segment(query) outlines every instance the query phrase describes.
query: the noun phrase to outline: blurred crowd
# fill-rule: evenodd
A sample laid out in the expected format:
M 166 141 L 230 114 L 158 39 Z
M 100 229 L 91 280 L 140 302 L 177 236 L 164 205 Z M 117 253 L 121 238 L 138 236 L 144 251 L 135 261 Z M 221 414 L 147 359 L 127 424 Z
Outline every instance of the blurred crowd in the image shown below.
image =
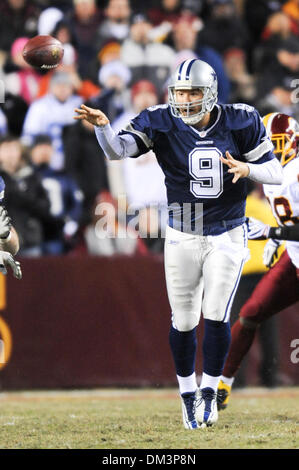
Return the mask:
M 93 127 L 87 123 L 73 120 L 74 109 L 83 103 L 103 110 L 109 118 L 113 128 L 118 131 L 143 109 L 167 101 L 167 81 L 170 74 L 181 61 L 191 58 L 199 58 L 209 63 L 215 70 L 219 80 L 219 103 L 243 102 L 255 106 L 262 115 L 276 110 L 299 118 L 299 0 L 148 0 L 144 2 L 133 0 L 0 0 L 0 79 L 5 93 L 0 106 L 0 171 L 6 183 L 6 206 L 20 237 L 20 256 L 33 256 L 87 253 L 103 255 L 162 252 L 166 197 L 162 173 L 152 152 L 138 158 L 120 162 L 107 162 L 95 138 Z M 64 56 L 61 64 L 51 72 L 32 69 L 23 59 L 22 50 L 29 38 L 38 34 L 54 36 L 64 44 Z M 110 219 L 115 231 L 128 230 L 132 237 L 101 237 Z M 158 236 L 149 237 L 153 230 Z

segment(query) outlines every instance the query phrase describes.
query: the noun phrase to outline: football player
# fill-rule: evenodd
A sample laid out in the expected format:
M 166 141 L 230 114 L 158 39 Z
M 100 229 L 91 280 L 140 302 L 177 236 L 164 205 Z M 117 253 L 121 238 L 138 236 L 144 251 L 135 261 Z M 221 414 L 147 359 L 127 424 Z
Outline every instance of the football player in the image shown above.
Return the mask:
M 3 204 L 4 200 L 5 185 L 4 181 L 2 177 L 0 177 L 0 270 L 3 274 L 7 274 L 7 267 L 11 268 L 15 277 L 18 279 L 22 279 L 22 274 L 21 270 L 20 263 L 14 259 L 13 255 L 16 255 L 19 249 L 19 241 L 18 236 L 14 228 L 12 227 L 11 220 Z
M 141 112 L 117 136 L 111 129 L 108 118 L 100 111 L 82 105 L 77 111 L 76 119 L 85 119 L 95 125 L 95 134 L 108 159 L 117 160 L 127 157 L 135 158 L 153 149 L 165 176 L 169 210 L 169 218 L 165 240 L 165 268 L 167 289 L 172 315 L 169 339 L 181 396 L 184 426 L 188 429 L 210 426 L 218 420 L 216 393 L 230 342 L 230 329 L 229 318 L 231 306 L 239 281 L 244 261 L 247 255 L 247 227 L 245 223 L 246 176 L 257 182 L 280 184 L 282 180 L 281 166 L 272 153 L 273 146 L 267 135 L 260 117 L 255 109 L 244 104 L 228 105 L 217 105 L 217 79 L 215 71 L 206 63 L 198 59 L 191 59 L 183 62 L 178 66 L 169 82 L 169 103 L 148 108 Z M 203 372 L 199 390 L 196 381 L 195 366 L 197 343 L 196 331 L 202 311 L 204 319 L 203 359 Z
M 263 239 L 270 238 L 264 249 L 263 262 L 268 268 L 272 265 L 277 255 L 277 251 L 283 240 L 295 240 L 286 242 L 286 249 L 278 261 L 263 277 L 254 290 L 251 296 L 241 309 L 238 319 L 232 327 L 232 341 L 218 389 L 217 400 L 219 409 L 225 409 L 228 403 L 234 378 L 243 358 L 249 350 L 253 342 L 259 324 L 293 304 L 299 300 L 299 187 L 298 183 L 299 169 L 298 147 L 299 143 L 299 124 L 295 119 L 287 115 L 275 112 L 267 115 L 262 119 L 275 148 L 273 152 L 283 167 L 283 181 L 281 185 L 264 184 L 263 188 L 279 227 L 270 227 L 255 219 L 249 219 L 249 239 Z

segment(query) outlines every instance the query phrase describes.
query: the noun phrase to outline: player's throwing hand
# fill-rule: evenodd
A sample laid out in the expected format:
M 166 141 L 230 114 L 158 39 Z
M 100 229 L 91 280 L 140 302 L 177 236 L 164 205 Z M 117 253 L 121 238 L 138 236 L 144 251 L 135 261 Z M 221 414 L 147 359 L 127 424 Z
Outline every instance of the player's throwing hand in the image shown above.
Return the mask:
M 108 124 L 109 124 L 109 120 L 105 114 L 101 111 L 97 109 L 90 108 L 83 104 L 82 103 L 80 108 L 75 108 L 75 112 L 79 114 L 73 118 L 76 120 L 86 120 L 91 124 L 97 126 L 102 127 Z
M 226 152 L 226 159 L 222 156 L 220 156 L 220 160 L 226 165 L 229 167 L 228 173 L 233 173 L 234 175 L 232 182 L 233 183 L 235 183 L 241 178 L 247 177 L 249 174 L 249 169 L 248 165 L 244 162 L 239 161 L 234 159 L 231 154 L 227 151 Z

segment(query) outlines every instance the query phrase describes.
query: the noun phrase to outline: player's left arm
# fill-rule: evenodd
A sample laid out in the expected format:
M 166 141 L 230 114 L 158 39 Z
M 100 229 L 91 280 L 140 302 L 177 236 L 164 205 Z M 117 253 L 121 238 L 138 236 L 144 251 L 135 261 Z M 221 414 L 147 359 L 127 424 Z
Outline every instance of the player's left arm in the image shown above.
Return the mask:
M 248 233 L 248 239 L 262 240 L 270 238 L 271 239 L 280 240 L 299 241 L 299 224 L 291 226 L 283 226 L 278 227 L 270 226 L 257 219 L 251 217 L 247 219 Z
M 250 172 L 249 165 L 245 162 L 240 161 L 235 159 L 229 152 L 230 151 L 226 151 L 226 159 L 222 156 L 220 156 L 220 160 L 226 165 L 229 167 L 228 173 L 232 173 L 233 174 L 233 178 L 232 182 L 235 183 L 241 178 L 248 177 Z
M 276 158 L 272 159 L 260 164 L 251 164 L 237 160 L 226 150 L 226 159 L 222 156 L 220 156 L 220 160 L 229 167 L 228 173 L 233 173 L 233 178 L 232 182 L 235 183 L 241 178 L 247 177 L 252 180 L 258 183 L 269 184 L 282 184 L 282 170 L 281 166 L 279 162 Z

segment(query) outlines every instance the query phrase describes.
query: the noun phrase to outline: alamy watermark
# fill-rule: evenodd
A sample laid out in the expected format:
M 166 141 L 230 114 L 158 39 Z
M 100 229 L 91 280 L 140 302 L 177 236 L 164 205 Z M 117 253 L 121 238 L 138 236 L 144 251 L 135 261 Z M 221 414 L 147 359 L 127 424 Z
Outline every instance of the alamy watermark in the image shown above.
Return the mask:
M 94 214 L 94 228 L 97 239 L 112 238 L 165 238 L 165 232 L 167 223 L 171 220 L 171 226 L 179 230 L 192 234 L 203 235 L 203 204 L 199 203 L 182 203 L 184 204 L 175 203 L 168 205 L 160 203 L 141 206 L 137 206 L 134 204 L 128 204 L 125 195 L 120 195 L 114 203 L 103 201 L 96 206 Z
M 290 347 L 295 349 L 291 352 L 290 358 L 292 363 L 295 364 L 299 363 L 299 339 L 293 339 L 290 344 Z

